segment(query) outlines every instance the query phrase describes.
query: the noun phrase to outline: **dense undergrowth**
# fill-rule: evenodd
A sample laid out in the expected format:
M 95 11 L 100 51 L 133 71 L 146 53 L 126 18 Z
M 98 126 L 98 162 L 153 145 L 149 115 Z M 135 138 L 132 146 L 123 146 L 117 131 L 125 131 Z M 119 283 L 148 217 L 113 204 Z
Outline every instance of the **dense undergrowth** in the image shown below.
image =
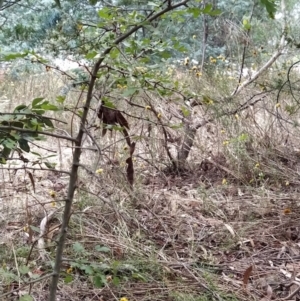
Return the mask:
M 77 191 L 71 217 L 58 295 L 63 300 L 179 300 L 264 300 L 275 298 L 285 298 L 295 290 L 292 282 L 298 273 L 297 259 L 300 251 L 298 243 L 299 151 L 297 88 L 292 96 L 287 88 L 278 89 L 278 74 L 260 79 L 265 83 L 264 87 L 254 84 L 235 97 L 228 96 L 236 86 L 236 82 L 220 75 L 204 75 L 198 77 L 183 70 L 174 74 L 174 81 L 179 80 L 193 96 L 190 101 L 198 101 L 197 106 L 188 107 L 176 94 L 163 98 L 153 94 L 140 94 L 135 101 L 140 106 L 133 107 L 128 100 L 122 109 L 130 123 L 131 137 L 138 143 L 134 157 L 135 177 L 134 190 L 130 189 L 126 179 L 125 166 L 129 151 L 121 134 L 115 130 L 102 137 L 95 104 L 90 117 L 89 132 L 85 140 Z M 46 141 L 34 147 L 42 156 L 55 155 L 46 159 L 59 171 L 53 173 L 42 170 L 32 170 L 34 182 L 26 175 L 26 169 L 35 166 L 30 163 L 9 162 L 1 171 L 0 203 L 1 207 L 0 292 L 1 300 L 47 300 L 49 278 L 34 280 L 50 271 L 54 261 L 55 243 L 61 223 L 61 213 L 68 177 L 60 171 L 69 169 L 72 152 L 71 145 L 49 137 Z M 2 93 L 1 110 L 8 111 L 17 105 L 42 96 L 54 102 L 66 83 L 66 79 L 52 71 L 45 74 L 16 81 L 8 79 L 0 85 Z M 184 170 L 173 170 L 167 151 L 175 158 L 185 134 L 184 127 L 178 125 L 186 111 L 192 122 L 207 121 L 198 131 Z M 55 117 L 67 122 L 67 125 L 55 124 L 56 131 L 71 134 L 75 132 L 76 118 L 71 112 L 84 106 L 84 95 L 75 87 L 67 95 L 64 111 L 55 113 Z M 118 95 L 111 95 L 112 99 L 118 103 Z M 27 157 L 33 163 L 34 154 Z M 154 114 L 148 107 L 156 108 Z M 168 132 L 166 137 L 163 128 Z

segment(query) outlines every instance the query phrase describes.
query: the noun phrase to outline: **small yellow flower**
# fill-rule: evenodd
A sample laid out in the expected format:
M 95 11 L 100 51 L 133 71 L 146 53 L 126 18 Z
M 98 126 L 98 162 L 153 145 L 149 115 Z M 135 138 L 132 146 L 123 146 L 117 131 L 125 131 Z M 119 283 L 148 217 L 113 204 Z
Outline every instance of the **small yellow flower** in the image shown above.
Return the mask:
M 158 113 L 157 117 L 160 119 L 162 115 L 160 114 L 162 113 Z
M 249 182 L 250 184 L 254 182 L 254 179 L 251 179 Z
M 222 134 L 225 134 L 226 132 L 223 128 L 221 131 Z
M 67 274 L 71 274 L 73 270 L 72 267 L 69 267 L 66 271 Z
M 54 207 L 56 207 L 56 202 L 52 201 L 54 202 L 51 202 L 51 206 Z
M 123 297 L 119 300 L 122 301 L 130 301 L 127 299 L 129 298 Z
M 23 231 L 27 233 L 29 232 L 29 228 L 28 223 L 27 225 L 23 227 Z
M 225 177 L 222 181 L 222 185 L 224 185 L 228 184 L 227 179 Z
M 196 39 L 196 35 L 193 35 L 193 39 Z
M 147 110 L 151 110 L 151 106 L 145 106 L 146 111 Z
M 217 59 L 212 57 L 210 57 L 210 62 L 212 63 L 216 63 L 217 61 Z
M 194 71 L 196 71 L 198 69 L 197 66 L 193 66 L 192 69 Z
M 96 172 L 96 174 L 102 174 L 104 170 L 102 169 L 97 169 Z
M 286 181 L 285 184 L 287 186 L 289 186 L 290 182 L 289 184 L 289 181 Z
M 197 72 L 196 75 L 197 77 L 201 77 L 202 75 L 202 73 L 201 72 Z
M 239 115 L 237 114 L 235 114 L 235 118 L 238 120 L 239 119 Z
M 257 162 L 254 167 L 256 169 L 258 169 L 260 166 L 259 162 L 258 164 Z
M 275 107 L 278 108 L 281 106 L 280 103 L 276 103 Z
M 124 146 L 123 149 L 123 150 L 127 150 L 128 148 L 128 146 Z
M 228 145 L 229 143 L 228 139 L 227 141 L 226 139 L 224 142 L 223 140 L 223 145 Z
M 50 192 L 49 190 L 49 195 L 53 198 L 57 197 L 56 196 L 56 192 L 52 190 Z

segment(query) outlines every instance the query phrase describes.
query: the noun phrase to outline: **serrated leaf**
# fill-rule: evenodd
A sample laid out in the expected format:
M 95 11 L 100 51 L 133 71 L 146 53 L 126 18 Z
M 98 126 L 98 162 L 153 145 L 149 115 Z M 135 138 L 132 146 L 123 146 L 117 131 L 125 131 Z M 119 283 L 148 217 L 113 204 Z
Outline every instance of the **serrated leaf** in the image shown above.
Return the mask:
M 112 280 L 112 283 L 116 286 L 118 286 L 120 283 L 120 278 L 116 276 L 114 276 Z
M 85 249 L 81 243 L 77 242 L 76 241 L 73 245 L 73 250 L 78 253 L 82 253 L 86 250 Z
M 112 19 L 112 14 L 110 13 L 110 9 L 106 7 L 104 7 L 104 8 L 98 11 L 98 15 L 99 17 L 107 20 L 108 19 Z
M 28 266 L 23 265 L 19 267 L 19 270 L 20 274 L 24 275 L 28 273 L 30 270 Z
M 33 301 L 34 300 L 33 297 L 27 294 L 22 296 L 19 298 L 19 301 Z
M 97 245 L 96 244 L 95 249 L 96 251 L 100 252 L 109 253 L 111 250 L 109 247 Z
M 105 279 L 104 275 L 99 275 L 99 274 L 95 276 L 94 275 L 93 280 L 95 287 L 99 288 L 103 287 L 106 283 L 106 277 Z
M 92 265 L 85 265 L 81 266 L 81 269 L 88 275 L 93 275 L 94 273 L 94 271 L 92 267 L 90 266 Z

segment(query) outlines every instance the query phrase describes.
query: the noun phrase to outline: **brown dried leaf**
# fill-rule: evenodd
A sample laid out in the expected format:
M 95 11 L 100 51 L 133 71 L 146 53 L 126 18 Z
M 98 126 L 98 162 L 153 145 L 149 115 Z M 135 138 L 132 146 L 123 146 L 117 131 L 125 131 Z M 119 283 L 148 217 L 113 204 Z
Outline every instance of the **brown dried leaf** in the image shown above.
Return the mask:
M 249 266 L 246 270 L 243 276 L 243 285 L 245 289 L 246 289 L 249 279 L 250 276 L 252 272 L 253 266 Z
M 34 193 L 35 193 L 35 182 L 33 176 L 31 172 L 27 171 L 27 173 L 30 179 L 31 183 L 32 184 Z

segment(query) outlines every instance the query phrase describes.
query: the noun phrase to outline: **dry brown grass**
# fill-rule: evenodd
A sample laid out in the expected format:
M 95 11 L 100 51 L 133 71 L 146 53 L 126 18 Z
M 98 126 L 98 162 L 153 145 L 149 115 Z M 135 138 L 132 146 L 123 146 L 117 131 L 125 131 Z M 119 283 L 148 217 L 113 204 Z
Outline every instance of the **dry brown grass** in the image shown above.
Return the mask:
M 280 106 L 276 108 L 276 93 L 268 93 L 265 98 L 248 109 L 231 116 L 221 114 L 235 108 L 260 91 L 253 87 L 228 103 L 221 91 L 231 91 L 227 81 L 218 80 L 212 87 L 213 78 L 203 78 L 189 84 L 191 89 L 214 100 L 212 105 L 203 105 L 195 110 L 195 116 L 213 116 L 215 121 L 199 129 L 188 163 L 189 171 L 179 175 L 166 168 L 170 164 L 163 146 L 164 140 L 159 123 L 176 124 L 180 121 L 178 110 L 183 103 L 163 105 L 164 100 L 154 95 L 140 95 L 141 108 L 133 108 L 127 104 L 121 109 L 140 118 L 127 116 L 131 125 L 131 134 L 137 138 L 137 149 L 135 155 L 136 182 L 134 192 L 129 189 L 125 175 L 125 161 L 128 155 L 125 142 L 119 133 L 108 134 L 102 139 L 99 130 L 91 130 L 92 139 L 87 137 L 84 147 L 80 177 L 72 214 L 64 259 L 63 273 L 59 289 L 59 298 L 66 300 L 119 300 L 122 296 L 132 300 L 261 300 L 271 289 L 274 298 L 285 298 L 297 287 L 300 249 L 298 244 L 299 180 L 298 172 L 299 158 L 298 150 L 299 138 L 297 127 L 285 121 L 298 120 L 298 115 L 289 116 L 284 109 L 286 105 L 291 105 L 293 100 L 286 94 Z M 61 174 L 34 170 L 36 192 L 23 168 L 16 172 L 3 170 L 1 178 L 1 244 L 0 294 L 18 287 L 20 281 L 31 279 L 32 275 L 25 274 L 21 280 L 11 280 L 7 273 L 18 275 L 20 268 L 27 260 L 30 273 L 45 273 L 50 271 L 55 249 L 53 242 L 59 229 L 64 196 L 66 192 L 67 178 Z M 36 77 L 20 83 L 3 87 L 8 98 L 12 100 L 7 109 L 19 104 L 22 99 L 29 101 L 33 98 L 45 95 L 54 100 L 63 81 L 46 73 L 43 83 Z M 57 151 L 57 157 L 48 160 L 57 163 L 58 169 L 68 170 L 72 151 L 71 145 L 49 138 L 43 146 Z M 30 250 L 39 234 L 34 227 L 39 228 L 42 219 L 52 211 L 56 212 L 50 222 L 46 242 L 48 255 L 46 259 L 41 258 L 41 251 L 34 245 L 31 254 Z M 108 281 L 102 288 L 95 288 L 91 274 L 83 270 L 82 265 L 102 264 L 107 266 L 98 272 Z M 33 284 L 31 293 L 35 300 L 45 300 L 48 293 L 48 279 Z M 175 142 L 168 142 L 174 154 L 183 134 L 182 127 L 177 130 L 168 128 Z M 70 108 L 75 107 L 78 92 L 74 91 L 67 96 L 66 105 Z M 56 125 L 65 133 L 75 132 L 78 126 L 74 117 L 73 127 Z M 161 119 L 145 108 L 150 102 L 162 115 Z M 149 138 L 147 126 L 141 118 L 150 118 L 153 128 Z M 243 280 L 245 272 L 249 266 L 253 267 L 249 281 Z M 70 113 L 64 112 L 58 115 L 65 121 L 70 121 Z M 96 251 L 95 246 L 109 247 L 109 252 Z M 74 279 L 68 284 L 62 279 L 71 274 Z M 17 300 L 16 295 L 7 296 L 2 300 Z M 82 250 L 74 249 L 74 243 L 80 243 Z M 114 286 L 112 279 L 118 277 L 120 283 Z M 102 153 L 89 150 L 95 147 L 94 142 Z M 48 192 L 52 190 L 56 191 L 53 199 Z M 21 292 L 29 292 L 26 286 Z M 48 151 L 39 149 L 43 154 Z M 94 172 L 103 169 L 101 173 Z

